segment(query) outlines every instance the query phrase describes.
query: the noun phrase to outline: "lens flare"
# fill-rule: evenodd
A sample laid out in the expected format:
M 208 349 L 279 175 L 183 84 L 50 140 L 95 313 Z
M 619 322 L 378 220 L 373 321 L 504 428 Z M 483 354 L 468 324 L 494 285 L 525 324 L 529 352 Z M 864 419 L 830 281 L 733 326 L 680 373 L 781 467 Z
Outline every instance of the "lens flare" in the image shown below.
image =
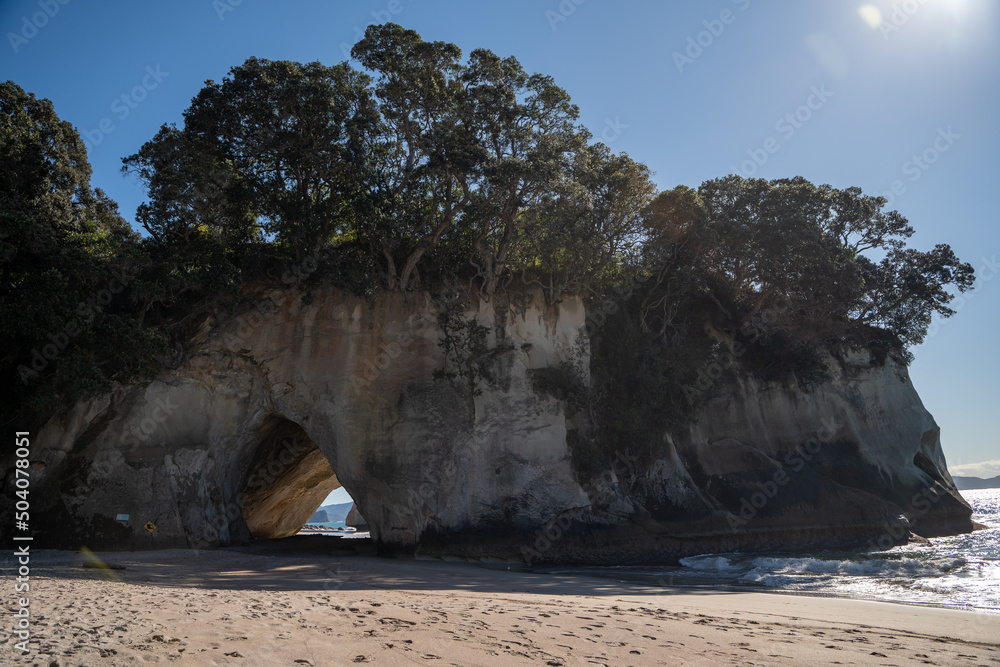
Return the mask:
M 881 10 L 877 7 L 871 4 L 865 4 L 858 9 L 858 13 L 863 20 L 873 29 L 878 28 L 881 24 L 883 19 Z

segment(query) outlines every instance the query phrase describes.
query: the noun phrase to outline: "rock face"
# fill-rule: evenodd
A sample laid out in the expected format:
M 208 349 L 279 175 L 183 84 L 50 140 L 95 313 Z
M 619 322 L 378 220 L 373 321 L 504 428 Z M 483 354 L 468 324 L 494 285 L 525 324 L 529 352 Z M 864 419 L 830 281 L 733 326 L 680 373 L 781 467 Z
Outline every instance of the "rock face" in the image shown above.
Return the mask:
M 356 505 L 353 505 L 348 514 L 345 522 L 346 526 L 354 528 L 359 531 L 366 531 L 370 529 L 367 522 L 358 510 Z
M 350 511 L 354 506 L 353 500 L 349 502 L 321 506 L 320 509 L 325 511 L 328 517 L 327 521 L 334 522 L 345 522 Z
M 580 300 L 566 300 L 551 310 L 539 306 L 540 298 L 483 302 L 466 314 L 483 327 L 494 373 L 491 383 L 470 381 L 471 358 L 442 347 L 441 305 L 428 295 L 382 295 L 372 303 L 330 288 L 307 294 L 274 288 L 237 312 L 208 315 L 184 349 L 178 351 L 178 364 L 146 386 L 123 387 L 53 419 L 33 438 L 32 497 L 46 499 L 35 544 L 99 548 L 211 547 L 296 533 L 332 489 L 345 486 L 383 551 L 547 562 L 626 563 L 666 562 L 697 552 L 856 545 L 887 546 L 905 540 L 910 530 L 928 537 L 971 530 L 971 512 L 948 475 L 936 425 L 921 403 L 903 367 L 872 365 L 859 353 L 829 360 L 832 379 L 808 391 L 766 385 L 744 378 L 704 407 L 696 424 L 683 433 L 665 434 L 656 460 L 641 462 L 624 450 L 603 473 L 582 479 L 573 463 L 573 435 L 586 427 L 561 400 L 535 388 L 534 373 L 565 364 L 589 368 L 585 307 Z M 9 461 L 4 479 L 13 484 Z
M 307 523 L 324 523 L 329 522 L 329 518 L 327 512 L 321 509 L 316 511 L 309 519 Z
M 956 485 L 959 490 L 968 490 L 991 489 L 1000 488 L 1000 476 L 996 476 L 992 478 L 987 479 L 965 476 L 966 477 L 954 476 L 953 479 Z

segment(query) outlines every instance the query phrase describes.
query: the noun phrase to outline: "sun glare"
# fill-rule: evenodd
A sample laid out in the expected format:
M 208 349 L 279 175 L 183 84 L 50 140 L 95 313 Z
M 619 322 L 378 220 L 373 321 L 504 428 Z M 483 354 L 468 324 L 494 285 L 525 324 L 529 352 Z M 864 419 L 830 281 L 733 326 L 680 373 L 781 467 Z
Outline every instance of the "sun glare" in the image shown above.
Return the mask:
M 882 22 L 882 13 L 880 9 L 874 5 L 870 4 L 865 4 L 858 9 L 858 13 L 865 22 L 872 28 L 878 28 Z

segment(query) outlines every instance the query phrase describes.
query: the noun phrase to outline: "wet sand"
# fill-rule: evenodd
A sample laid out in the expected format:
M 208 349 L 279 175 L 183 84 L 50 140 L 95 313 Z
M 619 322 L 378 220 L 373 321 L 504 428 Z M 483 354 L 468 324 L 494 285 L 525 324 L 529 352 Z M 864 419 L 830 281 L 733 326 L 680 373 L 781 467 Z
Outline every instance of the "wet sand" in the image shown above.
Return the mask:
M 96 554 L 108 568 L 85 567 L 86 557 L 72 552 L 35 552 L 32 556 L 32 652 L 23 657 L 10 635 L 0 652 L 0 664 L 75 665 L 355 665 L 609 665 L 981 665 L 1000 666 L 1000 615 L 852 600 L 759 593 L 660 588 L 579 576 L 552 576 L 485 568 L 462 562 L 391 560 L 372 557 L 368 541 L 315 536 L 212 551 L 181 550 Z M 7 608 L 14 610 L 12 593 Z

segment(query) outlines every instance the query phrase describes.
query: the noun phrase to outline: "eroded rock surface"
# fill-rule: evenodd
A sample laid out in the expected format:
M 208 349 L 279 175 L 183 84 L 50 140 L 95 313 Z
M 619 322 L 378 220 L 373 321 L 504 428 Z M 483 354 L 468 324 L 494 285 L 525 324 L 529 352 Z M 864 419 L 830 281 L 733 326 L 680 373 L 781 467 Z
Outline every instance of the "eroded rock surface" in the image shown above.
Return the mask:
M 359 531 L 366 531 L 370 529 L 367 522 L 357 509 L 357 505 L 355 503 L 351 508 L 346 518 L 345 525 L 354 528 Z
M 303 293 L 279 289 L 261 292 L 251 306 L 206 318 L 179 356 L 179 364 L 144 387 L 124 387 L 51 420 L 33 439 L 32 487 L 44 500 L 38 542 L 67 547 L 204 548 L 292 534 L 310 517 L 330 490 L 344 485 L 383 551 L 551 562 L 604 563 L 661 563 L 696 552 L 869 545 L 884 547 L 905 540 L 910 529 L 927 537 L 971 530 L 970 513 L 948 475 L 936 425 L 921 403 L 903 367 L 872 365 L 861 353 L 827 360 L 832 379 L 808 391 L 744 379 L 704 406 L 695 425 L 683 433 L 665 434 L 656 460 L 642 461 L 622 450 L 602 474 L 583 478 L 573 464 L 573 431 L 586 427 L 561 399 L 536 389 L 534 372 L 567 364 L 589 367 L 583 302 L 570 299 L 549 310 L 530 300 L 482 302 L 468 314 L 486 329 L 495 377 L 473 390 L 463 377 L 461 359 L 445 358 L 438 315 L 443 306 L 426 295 L 382 295 L 372 303 L 330 288 Z

